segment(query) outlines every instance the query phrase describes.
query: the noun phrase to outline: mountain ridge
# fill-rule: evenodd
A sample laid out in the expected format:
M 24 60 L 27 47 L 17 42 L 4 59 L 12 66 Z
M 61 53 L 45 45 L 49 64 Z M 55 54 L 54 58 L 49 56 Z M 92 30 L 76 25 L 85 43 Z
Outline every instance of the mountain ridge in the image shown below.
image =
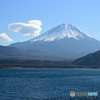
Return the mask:
M 92 66 L 100 66 L 100 50 L 98 51 L 97 51 L 93 53 L 91 53 L 87 55 L 77 59 L 75 61 L 74 60 L 72 64 L 79 65 Z
M 12 58 L 10 59 L 15 58 L 23 58 L 28 56 L 29 55 L 25 52 L 19 49 L 14 47 L 4 46 L 0 45 L 0 59 L 7 59 Z

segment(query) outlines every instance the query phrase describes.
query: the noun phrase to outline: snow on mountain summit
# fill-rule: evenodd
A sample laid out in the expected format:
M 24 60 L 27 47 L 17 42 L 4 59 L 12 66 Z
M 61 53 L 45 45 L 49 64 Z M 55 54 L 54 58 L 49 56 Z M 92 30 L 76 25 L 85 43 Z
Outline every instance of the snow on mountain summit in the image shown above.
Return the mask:
M 40 41 L 47 41 L 51 42 L 49 41 L 59 40 L 65 38 L 73 38 L 77 40 L 79 40 L 81 37 L 83 39 L 87 37 L 92 37 L 88 35 L 83 32 L 72 24 L 62 24 L 60 25 L 59 25 L 42 34 L 39 36 L 30 40 L 31 42 Z

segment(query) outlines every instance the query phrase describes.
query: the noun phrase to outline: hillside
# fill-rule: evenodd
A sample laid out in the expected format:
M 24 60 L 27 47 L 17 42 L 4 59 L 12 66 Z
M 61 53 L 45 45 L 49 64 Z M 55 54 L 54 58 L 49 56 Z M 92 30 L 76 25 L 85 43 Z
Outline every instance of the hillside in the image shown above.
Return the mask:
M 80 58 L 77 59 L 72 63 L 76 65 L 80 65 L 93 66 L 100 66 L 100 49 L 99 51 L 92 53 Z
M 4 59 L 13 58 L 24 58 L 28 56 L 28 54 L 23 51 L 19 49 L 14 47 L 4 46 L 0 46 L 0 59 Z

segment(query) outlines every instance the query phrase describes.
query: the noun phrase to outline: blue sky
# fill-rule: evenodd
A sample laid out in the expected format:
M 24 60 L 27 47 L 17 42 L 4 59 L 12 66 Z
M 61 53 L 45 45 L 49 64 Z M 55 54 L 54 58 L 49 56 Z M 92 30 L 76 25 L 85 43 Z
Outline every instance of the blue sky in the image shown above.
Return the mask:
M 12 43 L 26 41 L 35 37 L 35 35 L 32 35 L 33 33 L 29 35 L 23 36 L 23 34 L 16 32 L 12 31 L 14 26 L 13 26 L 9 29 L 8 25 L 16 25 L 13 23 L 18 23 L 22 25 L 21 27 L 23 27 L 23 25 L 28 28 L 29 22 L 27 21 L 31 21 L 33 24 L 32 20 L 39 20 L 43 24 L 38 27 L 38 31 L 41 31 L 40 34 L 58 25 L 63 23 L 68 24 L 73 24 L 80 29 L 86 33 L 99 40 L 100 40 L 100 0 L 0 0 L 0 36 L 2 39 L 0 39 L 0 45 L 8 45 Z M 5 37 L 10 41 L 3 41 L 3 36 L 4 37 Z M 32 32 L 32 28 L 36 26 L 30 26 Z M 42 30 L 40 28 L 41 26 Z M 24 27 L 23 29 L 25 29 Z

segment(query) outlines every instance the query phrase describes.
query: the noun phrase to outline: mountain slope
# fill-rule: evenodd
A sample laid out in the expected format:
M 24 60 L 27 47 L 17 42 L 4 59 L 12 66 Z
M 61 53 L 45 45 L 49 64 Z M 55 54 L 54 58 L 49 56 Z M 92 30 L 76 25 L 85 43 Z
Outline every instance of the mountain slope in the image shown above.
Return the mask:
M 42 34 L 36 38 L 35 38 L 29 41 L 33 42 L 38 41 L 44 40 L 42 41 L 48 41 L 51 42 L 49 41 L 59 40 L 65 38 L 73 38 L 77 40 L 81 39 L 82 37 L 82 39 L 90 37 L 92 38 L 92 37 L 84 33 L 73 25 L 71 24 L 60 24 L 62 25 L 57 25 L 59 26 L 55 27 L 48 31 L 43 34 Z
M 0 46 L 0 59 L 4 58 L 2 59 L 9 58 L 22 58 L 27 56 L 27 54 L 23 51 L 18 49 L 18 48 L 6 46 Z
M 92 53 L 78 59 L 73 62 L 73 64 L 80 65 L 93 66 L 100 66 L 100 49 L 99 51 Z
M 70 24 L 63 24 L 59 25 L 53 28 L 37 37 L 27 41 L 23 42 L 16 43 L 9 45 L 12 46 L 16 47 L 25 51 L 31 55 L 35 57 L 35 59 L 50 60 L 67 60 L 71 59 L 69 60 L 75 59 L 82 56 L 92 52 L 96 51 L 100 49 L 100 41 L 97 40 L 86 34 L 76 27 L 74 25 Z

